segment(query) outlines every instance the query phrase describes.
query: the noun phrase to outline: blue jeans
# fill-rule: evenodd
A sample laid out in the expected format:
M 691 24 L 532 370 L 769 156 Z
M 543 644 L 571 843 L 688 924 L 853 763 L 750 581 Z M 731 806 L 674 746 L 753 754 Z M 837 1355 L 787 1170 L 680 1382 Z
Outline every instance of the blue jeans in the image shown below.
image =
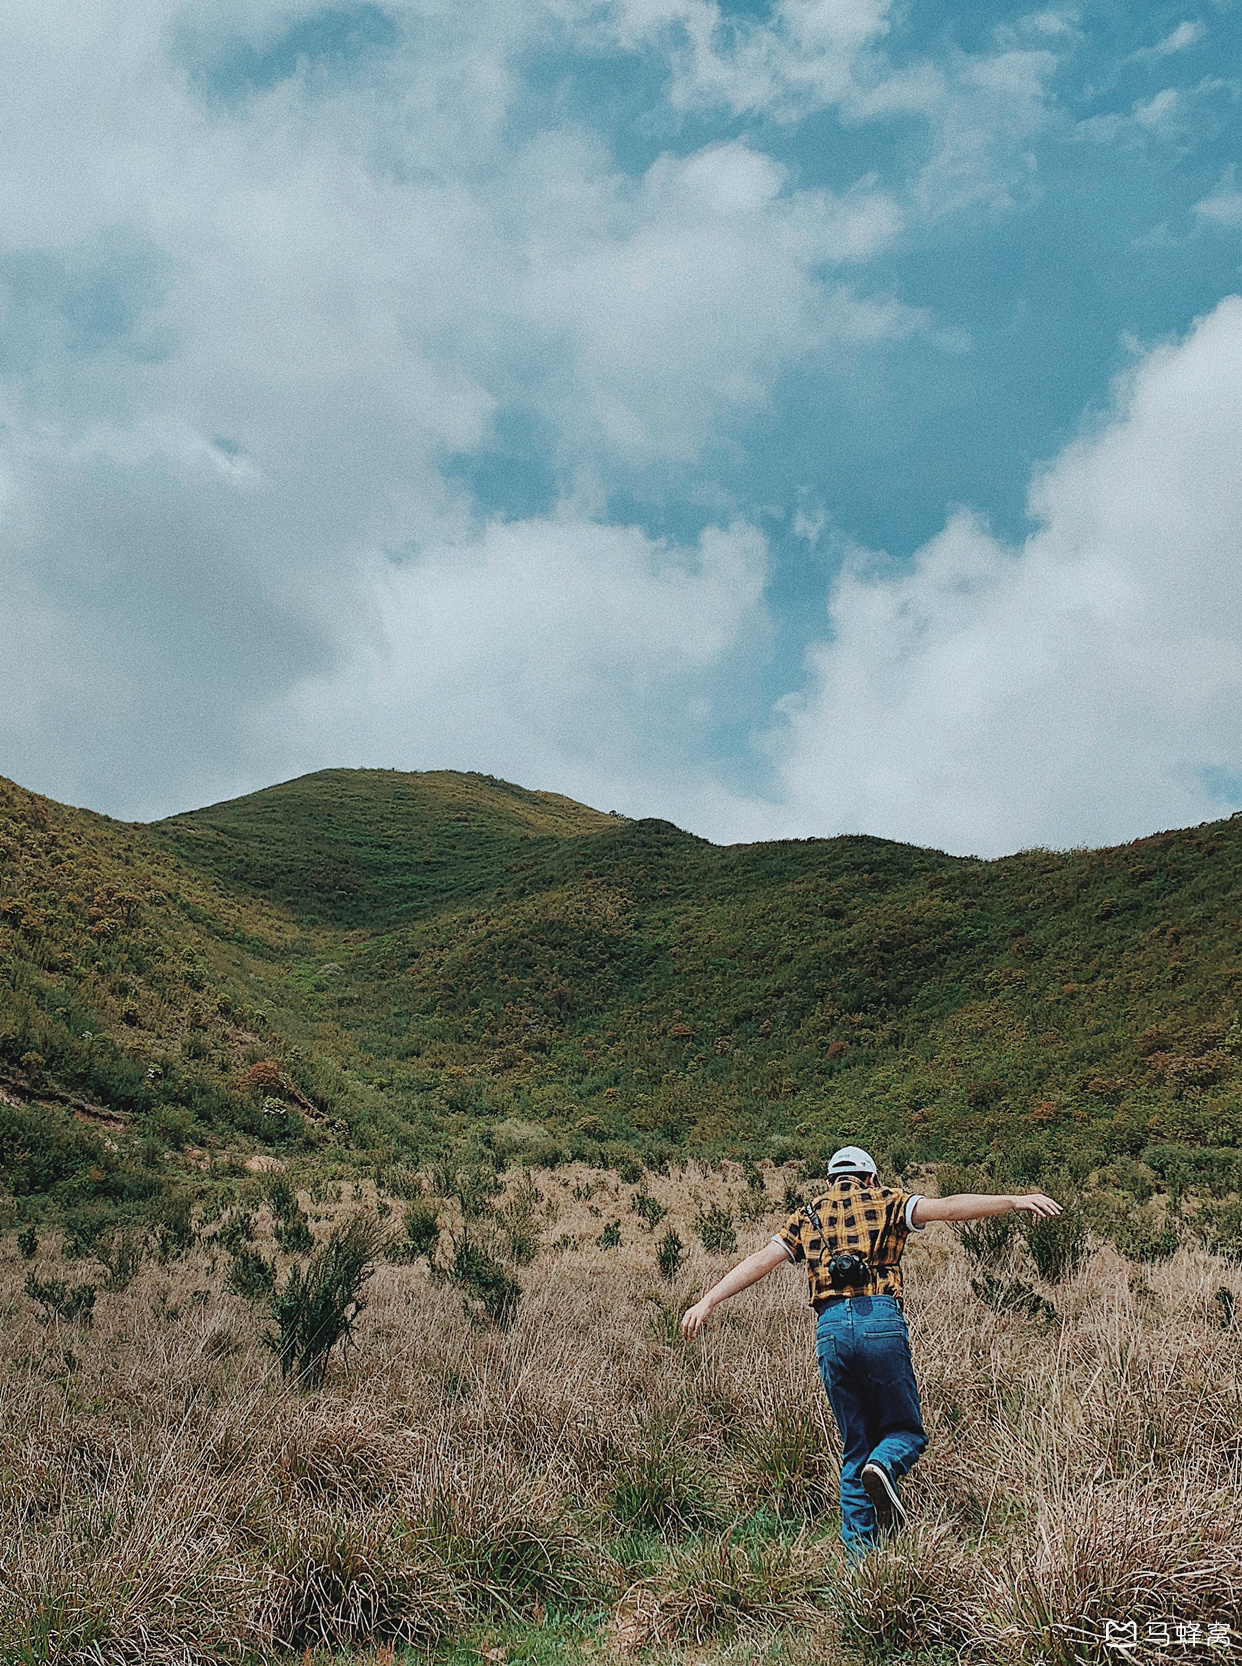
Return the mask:
M 882 1463 L 895 1481 L 918 1461 L 927 1444 L 910 1352 L 907 1322 L 895 1297 L 882 1295 L 831 1300 L 818 1320 L 817 1344 L 819 1368 L 843 1441 L 840 1487 L 843 1538 L 850 1552 L 860 1554 L 879 1540 L 875 1509 L 860 1480 L 862 1468 L 870 1458 Z

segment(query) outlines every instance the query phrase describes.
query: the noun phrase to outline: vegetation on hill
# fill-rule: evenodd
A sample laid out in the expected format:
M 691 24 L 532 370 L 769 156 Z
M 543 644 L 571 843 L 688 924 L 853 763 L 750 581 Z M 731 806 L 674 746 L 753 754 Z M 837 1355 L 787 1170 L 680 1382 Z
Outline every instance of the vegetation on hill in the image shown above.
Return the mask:
M 844 1137 L 873 1145 L 896 1170 L 952 1160 L 1019 1183 L 1102 1175 L 1122 1189 L 1229 1193 L 1239 1186 L 1238 931 L 1242 900 L 1242 822 L 1223 822 L 1101 851 L 1030 851 L 996 862 L 961 859 L 863 836 L 718 848 L 658 820 L 629 821 L 479 776 L 333 770 L 149 827 L 116 823 L 0 783 L 0 1085 L 0 1155 L 22 1213 L 47 1194 L 75 1204 L 159 1198 L 190 1154 L 346 1147 L 363 1162 L 416 1164 L 467 1145 L 499 1162 L 585 1160 L 633 1174 L 693 1157 L 798 1160 L 811 1170 Z

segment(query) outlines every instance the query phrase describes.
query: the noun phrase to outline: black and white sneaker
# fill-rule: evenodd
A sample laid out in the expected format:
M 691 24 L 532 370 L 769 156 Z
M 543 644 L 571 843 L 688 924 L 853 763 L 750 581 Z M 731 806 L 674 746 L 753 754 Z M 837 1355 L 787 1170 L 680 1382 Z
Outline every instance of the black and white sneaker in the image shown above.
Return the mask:
M 863 1467 L 860 1478 L 861 1483 L 874 1505 L 880 1530 L 885 1533 L 896 1533 L 906 1526 L 906 1514 L 900 1501 L 895 1483 L 882 1463 L 870 1459 Z

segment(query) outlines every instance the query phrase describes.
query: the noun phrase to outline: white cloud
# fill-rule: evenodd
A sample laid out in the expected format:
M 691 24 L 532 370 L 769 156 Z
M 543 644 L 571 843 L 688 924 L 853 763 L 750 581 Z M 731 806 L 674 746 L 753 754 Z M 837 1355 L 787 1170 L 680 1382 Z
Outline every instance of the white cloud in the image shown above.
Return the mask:
M 564 790 L 590 802 L 641 814 L 660 812 L 697 822 L 753 812 L 736 804 L 706 764 L 686 763 L 705 754 L 704 737 L 722 713 L 727 673 L 737 660 L 762 649 L 768 631 L 762 597 L 768 571 L 765 539 L 747 524 L 708 529 L 692 550 L 653 541 L 635 528 L 604 525 L 570 515 L 520 522 L 491 522 L 462 543 L 429 542 L 401 565 L 373 557 L 359 565 L 355 613 L 362 626 L 344 663 L 325 676 L 310 680 L 255 715 L 253 743 L 259 774 L 311 767 L 327 754 L 355 764 L 471 768 Z
M 612 14 L 618 39 L 625 44 L 656 43 L 667 53 L 672 72 L 669 96 L 674 106 L 689 111 L 723 109 L 737 116 L 760 113 L 777 120 L 794 121 L 813 110 L 836 108 L 852 123 L 902 116 L 922 118 L 929 133 L 929 156 L 909 189 L 911 207 L 932 220 L 982 204 L 997 210 L 1011 209 L 1027 187 L 1033 165 L 1029 144 L 1049 124 L 1047 85 L 1059 59 L 1048 47 L 1022 48 L 1012 44 L 1013 31 L 999 31 L 992 50 L 975 54 L 951 53 L 894 68 L 883 48 L 893 22 L 891 0 L 778 0 L 764 22 L 745 22 L 725 16 L 717 0 L 620 0 Z M 1031 32 L 1046 39 L 1069 31 L 1048 14 L 1027 20 Z
M 1202 221 L 1226 229 L 1242 229 L 1242 192 L 1237 189 L 1232 167 L 1226 173 L 1212 194 L 1194 205 L 1193 211 Z
M 1206 25 L 1197 20 L 1184 20 L 1173 29 L 1170 33 L 1148 50 L 1155 55 L 1168 56 L 1187 49 L 1199 43 L 1207 34 Z
M 454 459 L 487 451 L 497 413 L 515 409 L 544 426 L 550 475 L 584 527 L 622 475 L 689 464 L 767 402 L 784 369 L 812 355 L 930 330 L 932 320 L 850 276 L 902 233 L 901 210 L 873 180 L 839 193 L 799 188 L 769 155 L 736 141 L 658 159 L 638 178 L 620 168 L 599 137 L 549 104 L 532 126 L 510 127 L 523 93 L 513 62 L 547 43 L 554 6 L 393 4 L 394 44 L 350 69 L 318 74 L 304 51 L 271 54 L 317 7 L 171 0 L 82 0 L 32 9 L 4 4 L 8 74 L 0 119 L 0 308 L 0 464 L 8 474 L 15 518 L 0 556 L 0 624 L 10 638 L 90 643 L 73 666 L 98 666 L 82 731 L 51 717 L 39 747 L 40 695 L 0 713 L 0 769 L 116 813 L 153 812 L 253 777 L 251 713 L 355 656 L 354 612 L 379 605 L 357 575 L 376 550 L 427 549 L 420 571 L 460 599 L 454 642 L 469 662 L 497 654 L 494 596 L 510 569 L 475 557 L 478 512 Z M 651 665 L 644 629 L 666 663 L 693 665 L 702 635 L 670 579 L 615 639 L 636 668 Z M 608 570 L 616 550 L 587 529 L 574 562 L 528 562 L 530 606 L 559 616 L 566 583 L 592 599 L 562 623 L 592 645 L 593 560 Z M 382 613 L 388 638 L 402 639 L 399 606 L 422 607 L 418 588 L 393 580 Z M 462 691 L 463 710 L 486 739 L 493 723 Z M 321 747 L 346 746 L 345 732 L 325 720 Z M 220 63 L 243 66 L 227 97 Z
M 1242 781 L 1242 481 L 1242 298 L 1225 300 L 1181 345 L 1159 349 L 1134 373 L 1110 422 L 1066 451 L 1032 489 L 1031 507 L 1040 527 L 1020 549 L 1007 549 L 967 514 L 956 517 L 907 567 L 891 568 L 857 557 L 839 582 L 831 605 L 831 636 L 811 653 L 811 684 L 772 739 L 783 788 L 773 824 L 794 832 L 865 831 L 964 852 L 994 854 L 1031 843 L 1104 843 L 1221 814 L 1220 781 Z

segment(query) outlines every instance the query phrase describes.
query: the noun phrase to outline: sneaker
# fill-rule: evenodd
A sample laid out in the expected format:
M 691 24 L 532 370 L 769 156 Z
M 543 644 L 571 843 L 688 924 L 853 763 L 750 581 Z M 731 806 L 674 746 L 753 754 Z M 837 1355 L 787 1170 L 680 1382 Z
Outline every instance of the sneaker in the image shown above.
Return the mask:
M 860 1478 L 863 1487 L 874 1505 L 880 1530 L 885 1533 L 894 1533 L 906 1527 L 906 1514 L 900 1501 L 895 1483 L 882 1463 L 870 1459 L 863 1467 Z

